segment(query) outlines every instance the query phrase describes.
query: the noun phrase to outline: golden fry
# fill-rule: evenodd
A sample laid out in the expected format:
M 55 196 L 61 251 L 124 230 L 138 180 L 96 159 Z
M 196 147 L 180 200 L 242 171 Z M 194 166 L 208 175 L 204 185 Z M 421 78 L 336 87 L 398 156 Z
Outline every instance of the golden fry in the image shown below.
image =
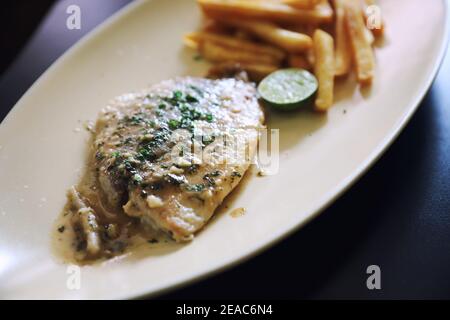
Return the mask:
M 311 9 L 315 7 L 319 2 L 320 4 L 320 0 L 282 0 L 282 2 L 296 8 L 303 9 Z
M 199 42 L 193 39 L 188 36 L 184 36 L 183 39 L 183 41 L 184 45 L 191 49 L 197 50 L 198 52 L 199 48 Z
M 199 5 L 207 16 L 218 19 L 226 19 L 230 17 L 235 17 L 259 19 L 287 23 L 295 23 L 299 24 L 304 23 L 330 23 L 333 18 L 333 11 L 329 4 L 324 2 L 310 10 L 305 10 L 297 9 L 285 4 L 271 1 L 256 1 L 234 0 L 198 0 Z
M 199 51 L 202 56 L 207 60 L 213 62 L 232 62 L 255 63 L 272 65 L 274 64 L 278 65 L 272 56 L 265 54 L 257 53 L 249 51 L 239 50 L 234 49 L 229 47 L 224 47 L 220 45 L 215 42 L 207 40 L 200 43 L 199 46 Z
M 307 35 L 281 28 L 270 22 L 266 22 L 253 20 L 253 21 L 233 19 L 225 19 L 222 23 L 244 30 L 253 34 L 263 40 L 279 47 L 291 53 L 300 53 L 312 47 L 312 39 Z
M 365 27 L 363 31 L 364 31 L 364 35 L 366 39 L 367 43 L 368 43 L 372 46 L 374 44 L 375 40 L 375 38 L 372 32 L 366 27 Z
M 318 91 L 315 103 L 316 111 L 325 112 L 332 106 L 333 102 L 334 78 L 335 71 L 334 70 L 335 66 L 334 55 L 334 40 L 329 34 L 319 29 L 314 32 L 313 38 L 315 59 L 314 72 L 318 81 Z
M 335 39 L 336 43 L 335 54 L 335 76 L 342 76 L 348 74 L 350 70 L 352 61 L 352 55 L 348 35 L 346 28 L 345 17 L 345 13 L 344 2 L 347 0 L 334 0 L 335 14 L 336 15 L 335 22 Z
M 363 85 L 367 85 L 371 83 L 374 76 L 375 62 L 374 54 L 371 46 L 364 31 L 366 27 L 361 13 L 361 9 L 359 0 L 347 0 L 345 3 L 346 24 L 352 49 L 353 57 L 356 67 L 358 81 Z
M 247 51 L 256 55 L 268 56 L 272 59 L 274 64 L 279 64 L 285 57 L 285 53 L 281 50 L 277 48 L 267 45 L 259 44 L 243 39 L 241 39 L 230 36 L 205 32 L 194 32 L 185 36 L 185 39 L 198 43 L 206 41 L 213 42 L 223 47 L 231 48 L 235 50 L 242 51 Z

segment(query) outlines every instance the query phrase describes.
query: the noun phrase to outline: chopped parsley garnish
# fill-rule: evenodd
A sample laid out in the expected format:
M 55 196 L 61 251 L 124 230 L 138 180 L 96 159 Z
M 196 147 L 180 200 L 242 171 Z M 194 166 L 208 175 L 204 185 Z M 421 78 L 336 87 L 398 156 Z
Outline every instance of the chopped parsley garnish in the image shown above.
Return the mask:
M 211 175 L 212 174 L 207 174 L 203 176 L 203 180 L 205 181 L 208 186 L 214 186 L 216 185 L 215 180 Z
M 215 136 L 213 135 L 209 135 L 211 136 L 204 136 L 202 137 L 202 141 L 204 146 L 207 146 L 215 141 Z
M 190 85 L 189 88 L 196 92 L 198 96 L 199 95 L 201 97 L 203 97 L 204 94 L 202 90 L 196 86 L 192 85 Z
M 211 114 L 206 114 L 205 117 L 204 121 L 205 120 L 210 123 L 213 122 L 213 115 Z
M 190 103 L 196 103 L 200 101 L 195 97 L 191 95 L 187 95 L 186 97 L 186 101 Z
M 172 130 L 175 130 L 179 128 L 180 126 L 180 121 L 173 119 L 172 119 L 168 121 L 169 128 Z
M 191 174 L 195 174 L 198 170 L 199 166 L 198 164 L 192 164 L 191 166 L 187 167 L 186 172 L 187 170 L 187 173 Z
M 231 175 L 233 177 L 241 177 L 242 175 L 238 172 L 237 171 L 233 171 Z
M 207 187 L 203 184 L 191 184 L 189 185 L 185 185 L 184 187 L 186 191 L 193 192 L 200 192 L 202 191 Z
M 173 98 L 179 100 L 183 97 L 183 93 L 180 91 L 175 91 L 173 94 Z
M 141 116 L 135 115 L 128 119 L 128 120 L 131 124 L 136 125 L 141 124 L 144 120 Z
M 208 174 L 213 177 L 217 177 L 221 175 L 222 174 L 221 171 L 217 170 L 212 172 Z
M 143 181 L 143 178 L 137 173 L 135 174 L 134 174 L 132 179 L 133 179 L 134 182 L 139 183 Z
M 136 158 L 141 161 L 152 161 L 156 160 L 159 156 L 158 155 L 162 151 L 160 151 L 164 144 L 168 141 L 170 137 L 170 131 L 166 128 L 161 128 L 152 133 L 152 139 L 147 139 L 142 141 L 139 145 L 137 152 Z
M 95 156 L 95 158 L 99 161 L 103 160 L 105 156 L 104 155 L 102 152 L 98 151 Z

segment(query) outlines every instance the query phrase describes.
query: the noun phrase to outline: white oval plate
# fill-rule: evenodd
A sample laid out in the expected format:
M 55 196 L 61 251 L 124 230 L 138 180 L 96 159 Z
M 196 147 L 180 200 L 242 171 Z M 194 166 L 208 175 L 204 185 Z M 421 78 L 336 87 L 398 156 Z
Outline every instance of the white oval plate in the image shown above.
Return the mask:
M 193 0 L 136 2 L 120 12 L 75 46 L 52 66 L 21 99 L 0 126 L 0 298 L 85 298 L 92 299 L 137 297 L 146 294 L 154 294 L 194 280 L 242 261 L 279 240 L 319 213 L 356 180 L 386 149 L 410 118 L 432 82 L 443 56 L 446 44 L 446 6 L 444 1 L 402 0 L 380 2 L 387 27 L 386 42 L 376 52 L 378 64 L 375 82 L 370 92 L 360 93 L 351 82 L 339 86 L 336 106 L 325 116 L 302 112 L 287 115 L 271 114 L 268 121 L 271 127 L 280 129 L 281 141 L 280 171 L 277 175 L 261 178 L 251 178 L 235 196 L 231 208 L 245 207 L 248 211 L 243 217 L 233 218 L 228 214 L 220 214 L 192 243 L 167 252 L 137 255 L 95 266 L 82 267 L 80 290 L 68 290 L 67 281 L 72 271 L 55 259 L 51 251 L 50 236 L 54 221 L 64 204 L 66 189 L 77 181 L 84 164 L 83 158 L 88 136 L 84 130 L 77 132 L 84 120 L 94 120 L 99 110 L 113 97 L 177 75 L 201 75 L 205 66 L 193 59 L 194 54 L 181 45 L 182 34 L 198 27 L 201 16 Z

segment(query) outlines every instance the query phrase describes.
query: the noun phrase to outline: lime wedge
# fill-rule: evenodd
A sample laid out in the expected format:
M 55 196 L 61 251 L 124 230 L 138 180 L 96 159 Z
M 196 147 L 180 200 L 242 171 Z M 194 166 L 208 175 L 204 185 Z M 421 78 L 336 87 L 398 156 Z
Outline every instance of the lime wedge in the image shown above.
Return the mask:
M 292 68 L 278 70 L 270 74 L 261 81 L 258 87 L 259 94 L 266 103 L 275 108 L 281 110 L 292 110 L 303 106 L 317 90 L 318 86 L 318 82 L 314 75 L 307 71 L 302 69 Z

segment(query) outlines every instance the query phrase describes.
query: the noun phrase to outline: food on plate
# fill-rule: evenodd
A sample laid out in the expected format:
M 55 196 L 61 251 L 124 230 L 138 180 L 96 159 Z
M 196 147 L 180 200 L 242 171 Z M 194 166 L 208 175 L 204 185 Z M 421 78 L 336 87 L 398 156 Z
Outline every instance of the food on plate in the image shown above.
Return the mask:
M 256 21 L 249 21 L 238 19 L 224 19 L 223 23 L 230 26 L 241 29 L 249 33 L 254 35 L 262 40 L 279 47 L 287 52 L 296 53 L 304 52 L 312 47 L 312 39 L 307 35 L 278 27 L 276 24 L 270 22 Z
M 277 109 L 284 110 L 292 110 L 302 106 L 316 92 L 318 84 L 316 78 L 308 71 L 300 69 L 290 68 L 292 69 L 282 69 L 274 72 L 261 81 L 258 87 L 258 91 L 265 102 Z
M 264 59 L 274 65 L 278 65 L 282 62 L 286 55 L 283 51 L 275 47 L 268 45 L 255 43 L 245 40 L 225 35 L 208 32 L 196 32 L 185 35 L 185 41 L 191 45 L 191 47 L 200 49 L 206 43 L 211 43 L 230 50 L 232 52 L 238 51 L 249 54 L 255 59 Z
M 315 31 L 313 38 L 315 61 L 314 72 L 318 80 L 319 85 L 317 95 L 315 102 L 315 107 L 317 111 L 323 112 L 327 110 L 332 106 L 333 99 L 335 67 L 334 52 L 334 42 L 332 37 L 327 33 L 319 29 Z
M 346 0 L 344 3 L 345 13 L 346 11 L 345 19 L 356 68 L 357 77 L 359 82 L 364 85 L 370 85 L 373 79 L 375 70 L 375 61 L 370 39 L 368 39 L 366 31 L 367 29 L 362 14 L 361 16 L 360 0 Z
M 296 8 L 303 9 L 311 9 L 315 7 L 316 5 L 320 3 L 320 0 L 283 0 L 283 2 L 287 4 Z
M 370 85 L 375 77 L 375 64 L 374 45 L 377 37 L 383 36 L 385 26 L 381 16 L 381 10 L 373 0 L 196 0 L 203 13 L 205 23 L 201 31 L 186 35 L 184 41 L 186 45 L 195 50 L 206 60 L 213 63 L 211 74 L 218 75 L 220 70 L 224 70 L 224 74 L 237 66 L 248 73 L 250 80 L 257 82 L 278 69 L 297 68 L 312 71 L 318 80 L 318 87 L 314 111 L 326 112 L 333 104 L 334 91 L 336 78 L 344 78 L 354 70 L 357 79 L 361 86 Z
M 282 23 L 313 23 L 318 24 L 331 22 L 333 17 L 333 11 L 327 1 L 320 1 L 314 8 L 306 10 L 299 9 L 281 2 L 268 0 L 266 1 L 239 0 L 198 0 L 199 5 L 206 15 L 215 18 L 234 18 L 238 17 L 244 19 L 258 19 L 272 21 Z
M 279 110 L 293 110 L 313 102 L 314 110 L 323 113 L 332 108 L 336 76 L 347 76 L 354 68 L 357 79 L 361 85 L 370 85 L 375 75 L 375 61 L 373 45 L 377 36 L 382 35 L 384 28 L 381 18 L 369 15 L 376 9 L 372 1 L 348 0 L 297 0 L 197 0 L 206 21 L 201 30 L 184 35 L 184 44 L 212 63 L 206 78 L 187 77 L 164 81 L 138 93 L 126 94 L 115 99 L 101 113 L 93 131 L 91 156 L 83 179 L 68 191 L 68 201 L 58 227 L 59 238 L 69 244 L 71 255 L 76 261 L 88 261 L 115 256 L 143 242 L 170 239 L 180 242 L 189 241 L 207 223 L 223 200 L 238 184 L 253 160 L 257 147 L 259 130 L 263 125 L 264 117 L 259 101 Z M 367 25 L 376 26 L 377 32 Z
M 161 82 L 142 92 L 120 96 L 114 100 L 100 114 L 95 127 L 87 173 L 78 185 L 70 189 L 62 220 L 58 225 L 68 237 L 68 241 L 76 261 L 86 261 L 120 254 L 128 247 L 139 242 L 156 239 L 160 236 L 169 237 L 179 242 L 188 241 L 207 223 L 216 209 L 241 180 L 249 166 L 256 151 L 258 132 L 264 119 L 254 85 L 234 78 L 216 80 L 186 77 Z
M 347 0 L 334 0 L 335 12 L 335 75 L 340 76 L 348 74 L 350 70 L 352 62 L 352 54 L 349 42 L 349 38 L 346 27 L 347 29 L 345 18 L 345 11 L 344 2 Z

